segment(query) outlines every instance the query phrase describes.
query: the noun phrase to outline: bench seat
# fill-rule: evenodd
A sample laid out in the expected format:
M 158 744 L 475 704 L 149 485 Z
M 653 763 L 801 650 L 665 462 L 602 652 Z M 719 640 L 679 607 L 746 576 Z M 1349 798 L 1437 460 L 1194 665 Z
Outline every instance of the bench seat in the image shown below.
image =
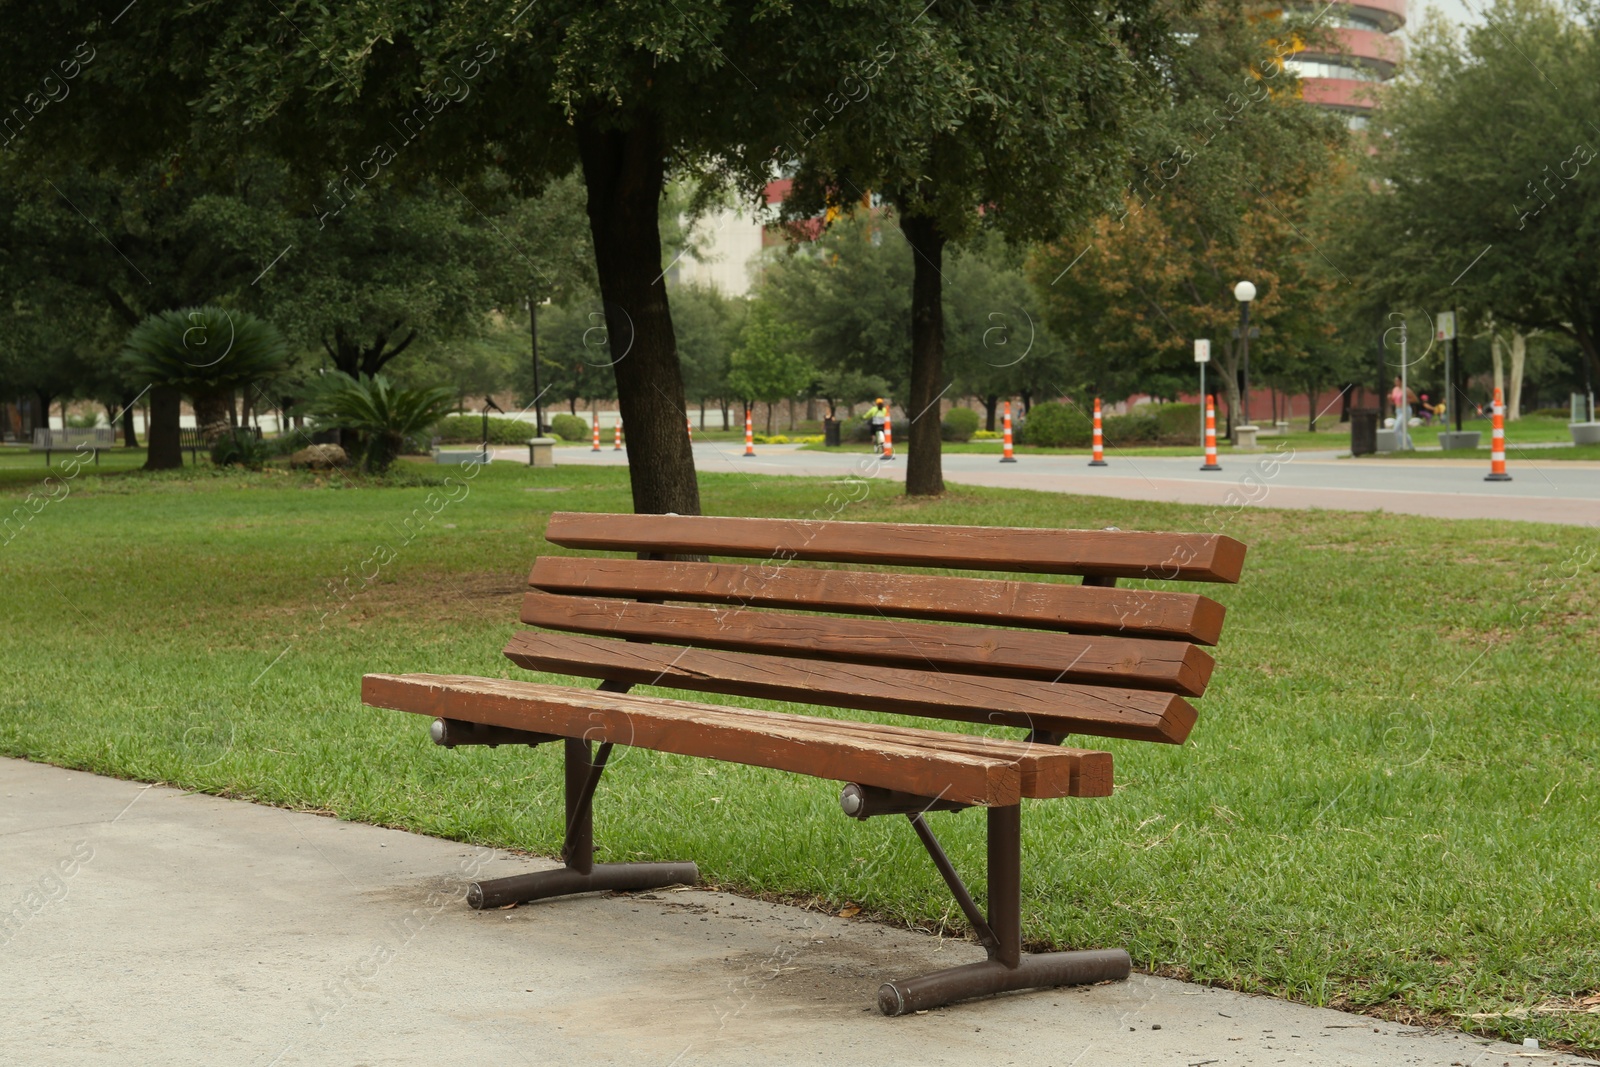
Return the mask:
M 1012 806 L 1024 798 L 1103 797 L 1113 791 L 1110 753 L 900 726 L 829 719 L 528 682 L 430 674 L 394 675 L 373 674 L 363 678 L 362 697 L 364 704 L 451 720 L 476 722 L 529 733 L 618 744 L 793 772 L 829 780 L 871 786 L 965 805 Z

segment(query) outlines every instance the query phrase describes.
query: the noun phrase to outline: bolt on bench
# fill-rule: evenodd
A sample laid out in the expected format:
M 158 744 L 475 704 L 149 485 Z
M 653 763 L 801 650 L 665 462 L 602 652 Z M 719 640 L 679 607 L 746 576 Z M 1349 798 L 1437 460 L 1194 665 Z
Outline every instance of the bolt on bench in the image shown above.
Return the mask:
M 561 869 L 474 883 L 467 900 L 476 909 L 589 891 L 647 889 L 699 881 L 694 863 L 594 863 L 591 804 L 615 744 L 783 770 L 846 783 L 839 802 L 852 818 L 905 814 L 987 952 L 988 960 L 882 985 L 877 999 L 884 1014 L 898 1015 L 995 992 L 1126 978 L 1132 963 L 1123 949 L 1027 954 L 1021 951 L 1021 800 L 1111 795 L 1111 754 L 1061 745 L 1071 733 L 1181 744 L 1196 721 L 1196 709 L 1183 698 L 1203 693 L 1215 661 L 1201 647 L 1218 641 L 1225 609 L 1200 594 L 1115 588 L 1117 578 L 1237 582 L 1246 546 L 1220 535 L 944 526 L 677 516 L 556 513 L 545 531 L 549 543 L 578 550 L 638 553 L 638 559 L 546 555 L 535 562 L 520 619 L 540 629 L 516 633 L 504 653 L 529 670 L 600 679 L 598 689 L 444 675 L 367 675 L 361 688 L 367 705 L 433 716 L 432 739 L 442 746 L 565 743 L 566 830 Z M 1020 728 L 1020 740 L 672 700 L 627 693 L 636 684 Z M 983 806 L 987 816 L 987 913 L 980 909 L 927 824 L 925 813 Z M 790 565 L 795 561 L 1083 576 L 1082 585 Z M 759 562 L 694 562 L 672 557 L 731 557 Z

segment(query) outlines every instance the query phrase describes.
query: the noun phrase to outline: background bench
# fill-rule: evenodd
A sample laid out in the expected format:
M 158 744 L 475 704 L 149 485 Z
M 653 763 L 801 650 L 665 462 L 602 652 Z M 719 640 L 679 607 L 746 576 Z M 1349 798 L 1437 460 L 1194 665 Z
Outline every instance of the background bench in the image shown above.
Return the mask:
M 699 880 L 693 863 L 594 863 L 591 800 L 614 744 L 790 771 L 845 783 L 840 807 L 853 818 L 905 814 L 986 950 L 987 960 L 881 986 L 878 1006 L 892 1016 L 998 991 L 1126 978 L 1132 964 L 1123 949 L 1024 955 L 1021 950 L 1021 800 L 1111 795 L 1111 755 L 1062 745 L 1070 733 L 1181 744 L 1197 720 L 1189 698 L 1205 691 L 1223 621 L 1222 605 L 1197 594 L 1114 588 L 1117 578 L 1234 582 L 1239 578 L 1245 546 L 1223 536 L 690 517 L 557 513 L 550 518 L 546 540 L 569 549 L 637 553 L 638 559 L 547 556 L 535 561 L 520 618 L 541 630 L 516 633 L 504 654 L 530 670 L 600 679 L 599 691 L 518 681 L 430 675 L 369 675 L 362 681 L 365 704 L 434 716 L 432 739 L 444 745 L 565 743 L 567 817 L 562 869 L 473 884 L 467 898 L 478 909 L 584 891 L 641 889 Z M 1017 740 L 665 699 L 626 692 L 638 684 L 1019 728 Z M 988 811 L 987 909 L 981 911 L 929 827 L 925 814 L 975 806 Z M 797 561 L 1084 576 L 1081 584 L 805 567 Z M 692 557 L 730 557 L 761 562 L 698 562 Z
M 62 430 L 35 426 L 29 450 L 45 452 L 47 467 L 50 463 L 53 451 L 73 451 L 87 444 L 92 451 L 94 464 L 98 465 L 98 451 L 114 448 L 116 430 L 111 427 L 69 427 Z

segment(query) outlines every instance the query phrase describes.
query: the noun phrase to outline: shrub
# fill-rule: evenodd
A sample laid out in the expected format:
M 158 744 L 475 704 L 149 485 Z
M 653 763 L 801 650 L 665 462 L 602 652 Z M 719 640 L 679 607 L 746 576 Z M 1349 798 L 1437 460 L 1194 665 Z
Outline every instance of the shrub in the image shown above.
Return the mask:
M 233 429 L 215 440 L 210 449 L 211 462 L 217 467 L 240 466 L 250 470 L 261 470 L 267 460 L 277 452 L 274 445 L 257 437 L 253 429 Z
M 311 403 L 312 413 L 326 424 L 355 432 L 364 443 L 362 465 L 369 471 L 381 473 L 402 453 L 456 405 L 454 391 L 442 387 L 414 389 L 394 387 L 383 374 L 355 379 L 336 371 L 321 379 Z
M 1201 422 L 1202 410 L 1199 404 L 1184 404 L 1170 403 L 1155 406 L 1145 410 L 1157 422 L 1157 436 L 1153 443 L 1163 445 L 1192 445 L 1198 447 L 1201 443 Z
M 870 443 L 872 439 L 872 432 L 870 424 L 864 417 L 852 417 L 844 422 L 841 427 L 841 443 Z
M 999 439 L 1004 435 L 1000 432 L 981 429 L 974 432 L 973 439 L 982 441 Z
M 452 415 L 440 420 L 433 430 L 443 443 L 477 443 L 483 440 L 483 421 L 481 415 Z M 522 444 L 535 435 L 533 425 L 516 419 L 490 417 L 488 437 L 491 444 Z
M 550 429 L 552 434 L 566 441 L 582 441 L 591 438 L 592 434 L 591 424 L 579 417 L 565 412 L 552 417 L 550 421 Z
M 65 421 L 65 425 L 70 428 L 93 428 L 98 426 L 99 419 L 97 414 L 90 413 L 82 415 L 68 415 Z
M 1048 402 L 1032 406 L 1026 417 L 1022 429 L 1028 445 L 1044 447 L 1085 447 L 1091 443 L 1092 421 L 1077 408 L 1063 403 Z M 1014 439 L 1021 439 L 1014 426 Z
M 943 440 L 953 442 L 965 442 L 971 440 L 981 424 L 977 412 L 965 407 L 955 407 L 948 412 L 941 423 L 941 436 Z

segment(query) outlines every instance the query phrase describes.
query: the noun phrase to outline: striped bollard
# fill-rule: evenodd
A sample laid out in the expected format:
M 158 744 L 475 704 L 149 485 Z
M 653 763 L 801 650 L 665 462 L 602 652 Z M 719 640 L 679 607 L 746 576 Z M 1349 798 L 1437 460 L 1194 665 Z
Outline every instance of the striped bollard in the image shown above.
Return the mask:
M 1492 421 L 1491 456 L 1491 472 L 1484 478 L 1488 481 L 1509 481 L 1513 479 L 1506 471 L 1504 436 L 1504 408 L 1501 388 L 1497 387 L 1494 393 Z
M 601 452 L 600 441 L 600 431 L 597 412 L 592 413 L 592 452 Z
M 1014 443 L 1010 404 L 1008 400 L 1005 404 L 1003 420 L 1003 455 L 1000 462 L 1005 463 L 1012 463 L 1017 462 L 1013 453 L 1013 447 Z
M 613 451 L 623 451 L 623 444 L 622 425 L 619 419 L 614 430 L 614 446 Z
M 893 452 L 891 418 L 886 408 L 883 435 L 884 433 L 882 460 L 891 461 L 895 458 Z
M 1205 399 L 1206 404 L 1205 421 L 1205 463 L 1199 470 L 1206 471 L 1215 471 L 1223 469 L 1218 462 L 1216 439 L 1214 395 L 1208 395 Z
M 743 453 L 745 457 L 755 457 L 756 454 L 753 446 L 753 429 L 751 409 L 747 407 L 745 411 L 745 448 Z
M 1093 417 L 1092 439 L 1093 457 L 1087 466 L 1096 467 L 1107 466 L 1103 453 L 1103 446 L 1101 404 L 1100 398 L 1096 398 L 1094 402 Z

